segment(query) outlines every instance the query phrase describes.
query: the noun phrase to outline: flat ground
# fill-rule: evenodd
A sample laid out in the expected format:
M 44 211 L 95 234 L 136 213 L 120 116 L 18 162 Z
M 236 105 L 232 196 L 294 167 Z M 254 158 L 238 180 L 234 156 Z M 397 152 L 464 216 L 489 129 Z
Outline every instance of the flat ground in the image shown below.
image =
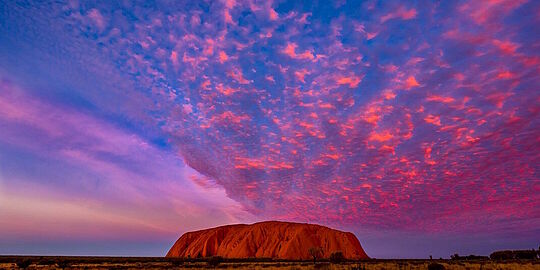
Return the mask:
M 437 263 L 442 265 L 446 269 L 488 270 L 517 269 L 529 269 L 540 270 L 540 261 L 495 261 L 485 260 L 481 261 L 429 260 L 371 260 L 339 263 L 321 262 L 316 263 L 304 261 L 234 260 L 212 262 L 212 260 L 185 260 L 156 257 L 72 257 L 50 256 L 0 256 L 0 269 L 67 269 L 198 269 L 202 268 L 213 269 L 294 269 L 302 270 L 307 269 L 321 269 L 336 270 L 340 269 L 359 270 L 404 270 L 427 269 L 430 264 Z

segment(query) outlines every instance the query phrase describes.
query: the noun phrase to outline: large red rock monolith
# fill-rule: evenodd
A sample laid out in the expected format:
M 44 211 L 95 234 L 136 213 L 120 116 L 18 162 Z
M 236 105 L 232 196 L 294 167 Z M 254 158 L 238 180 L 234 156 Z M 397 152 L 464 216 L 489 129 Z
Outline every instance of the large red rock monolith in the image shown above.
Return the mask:
M 341 251 L 346 259 L 362 259 L 369 258 L 361 246 L 359 241 L 353 233 L 340 231 L 319 225 L 271 221 L 248 225 L 242 224 L 225 226 L 185 233 L 179 238 L 169 251 L 166 256 L 171 257 L 195 258 L 199 257 L 220 256 L 226 258 L 266 258 L 300 260 L 307 260 L 312 258 L 309 253 L 309 249 L 313 247 L 320 247 L 322 251 L 322 258 L 327 258 L 334 252 Z

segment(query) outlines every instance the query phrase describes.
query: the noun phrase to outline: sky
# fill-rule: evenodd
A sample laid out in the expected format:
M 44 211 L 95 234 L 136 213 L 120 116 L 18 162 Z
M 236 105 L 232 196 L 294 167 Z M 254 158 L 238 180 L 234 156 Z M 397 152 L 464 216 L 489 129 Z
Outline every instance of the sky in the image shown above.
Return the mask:
M 379 258 L 406 258 L 449 257 L 452 253 L 486 255 L 497 249 L 537 249 L 540 239 L 540 8 L 539 0 L 434 1 L 270 1 L 242 0 L 210 1 L 7 1 L 0 1 L 0 254 L 111 255 L 162 256 L 183 232 L 221 225 L 272 220 L 317 223 L 356 234 L 369 256 Z

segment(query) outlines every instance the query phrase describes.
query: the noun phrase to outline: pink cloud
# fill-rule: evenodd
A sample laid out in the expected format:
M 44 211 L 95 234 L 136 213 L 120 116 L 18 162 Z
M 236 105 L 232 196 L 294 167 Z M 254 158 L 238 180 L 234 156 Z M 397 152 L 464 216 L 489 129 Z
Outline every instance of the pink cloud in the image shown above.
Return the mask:
M 272 8 L 269 8 L 269 16 L 270 20 L 274 21 L 278 19 L 279 17 L 278 13 Z
M 426 122 L 437 126 L 441 126 L 440 116 L 439 118 L 439 116 L 428 114 L 424 119 Z
M 384 142 L 389 140 L 393 138 L 393 136 L 390 132 L 386 131 L 384 131 L 379 133 L 375 132 L 372 132 L 369 137 L 370 142 L 371 141 Z
M 178 56 L 177 52 L 173 51 L 172 51 L 170 55 L 170 58 L 171 62 L 175 68 L 177 68 L 179 64 L 178 60 Z
M 220 93 L 226 96 L 229 96 L 240 91 L 240 90 L 229 87 L 225 87 L 221 84 L 218 84 L 216 87 L 216 88 L 218 91 Z
M 514 54 L 519 47 L 519 45 L 515 43 L 510 41 L 506 41 L 494 40 L 493 43 L 496 47 L 500 49 L 503 53 L 511 55 Z
M 100 31 L 103 31 L 106 26 L 106 22 L 104 17 L 103 16 L 100 11 L 94 8 L 95 9 L 91 9 L 87 14 L 88 18 L 90 18 L 95 25 L 97 26 Z
M 296 52 L 297 44 L 293 43 L 288 43 L 286 47 L 282 50 L 282 52 L 290 57 L 295 59 L 310 60 L 314 60 L 315 58 L 313 54 L 309 51 L 307 51 L 307 50 L 302 53 L 298 54 Z
M 225 5 L 225 6 L 227 9 L 231 9 L 235 7 L 236 5 L 236 1 L 234 0 L 225 0 L 223 1 Z
M 411 89 L 411 88 L 420 86 L 420 85 L 417 81 L 414 76 L 409 76 L 405 81 L 405 85 L 404 85 L 406 89 Z
M 355 75 L 351 76 L 346 76 L 338 77 L 337 79 L 337 83 L 341 85 L 348 85 L 350 89 L 351 88 L 356 88 L 358 85 L 362 80 L 363 76 L 358 76 Z
M 452 97 L 447 97 L 435 95 L 429 95 L 426 100 L 429 101 L 439 102 L 444 103 L 451 103 L 455 101 Z
M 219 61 L 222 63 L 226 62 L 228 60 L 228 56 L 224 51 L 220 51 L 219 54 Z
M 383 23 L 389 20 L 398 18 L 404 20 L 408 20 L 416 18 L 417 12 L 415 8 L 408 9 L 403 6 L 399 6 L 396 10 L 385 15 L 380 17 L 380 22 Z
M 308 75 L 309 73 L 306 69 L 302 69 L 304 70 L 295 71 L 295 75 L 298 80 L 304 83 L 305 83 L 305 79 L 304 81 L 305 75 Z
M 229 24 L 236 25 L 236 24 L 232 17 L 230 13 L 230 10 L 226 9 L 224 11 L 223 9 L 223 14 L 225 23 Z
M 249 82 L 248 80 L 244 78 L 242 71 L 238 69 L 232 69 L 228 74 L 228 75 L 240 84 L 249 84 Z

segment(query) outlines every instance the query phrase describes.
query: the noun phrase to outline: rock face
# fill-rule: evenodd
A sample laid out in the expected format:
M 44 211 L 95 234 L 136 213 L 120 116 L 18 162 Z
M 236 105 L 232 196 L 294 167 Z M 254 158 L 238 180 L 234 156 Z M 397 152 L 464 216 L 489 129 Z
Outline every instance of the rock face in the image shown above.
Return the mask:
M 346 259 L 360 259 L 369 258 L 364 251 L 355 235 L 349 232 L 343 232 L 318 225 L 271 221 L 248 225 L 242 224 L 224 226 L 186 233 L 181 236 L 167 253 L 166 257 L 188 257 L 192 258 L 214 256 L 220 256 L 226 258 L 267 258 L 301 260 L 312 259 L 308 250 L 313 247 L 320 247 L 322 251 L 322 258 L 328 258 L 333 252 L 341 251 Z

